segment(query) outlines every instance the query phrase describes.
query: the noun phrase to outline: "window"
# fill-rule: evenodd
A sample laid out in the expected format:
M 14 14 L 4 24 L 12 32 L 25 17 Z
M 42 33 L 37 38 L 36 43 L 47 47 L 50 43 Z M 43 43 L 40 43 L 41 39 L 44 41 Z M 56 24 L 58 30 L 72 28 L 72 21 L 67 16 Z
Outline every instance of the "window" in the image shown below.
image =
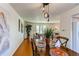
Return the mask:
M 46 27 L 46 25 L 36 25 L 36 32 L 40 34 L 43 34 Z
M 36 25 L 36 33 L 39 33 L 39 25 Z

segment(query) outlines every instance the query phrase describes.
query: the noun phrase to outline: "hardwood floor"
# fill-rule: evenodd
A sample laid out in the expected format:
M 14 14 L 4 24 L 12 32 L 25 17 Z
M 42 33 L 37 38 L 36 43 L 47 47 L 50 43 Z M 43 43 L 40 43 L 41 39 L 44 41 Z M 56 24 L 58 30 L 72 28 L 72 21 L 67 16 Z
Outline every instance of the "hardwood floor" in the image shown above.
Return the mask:
M 31 42 L 27 39 L 25 39 L 22 43 L 21 45 L 16 51 L 13 56 L 32 56 L 32 51 Z

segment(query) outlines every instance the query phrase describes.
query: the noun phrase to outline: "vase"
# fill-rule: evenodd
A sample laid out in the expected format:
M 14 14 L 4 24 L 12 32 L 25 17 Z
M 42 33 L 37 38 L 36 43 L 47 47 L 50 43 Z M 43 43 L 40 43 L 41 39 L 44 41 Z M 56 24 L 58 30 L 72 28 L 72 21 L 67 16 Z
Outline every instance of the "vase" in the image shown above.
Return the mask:
M 49 44 L 50 42 L 50 38 L 46 38 L 45 41 L 46 39 L 46 44 Z
M 49 55 L 51 54 L 49 54 L 50 50 L 50 45 L 49 47 L 50 39 L 48 38 L 44 39 L 46 40 L 46 54 Z

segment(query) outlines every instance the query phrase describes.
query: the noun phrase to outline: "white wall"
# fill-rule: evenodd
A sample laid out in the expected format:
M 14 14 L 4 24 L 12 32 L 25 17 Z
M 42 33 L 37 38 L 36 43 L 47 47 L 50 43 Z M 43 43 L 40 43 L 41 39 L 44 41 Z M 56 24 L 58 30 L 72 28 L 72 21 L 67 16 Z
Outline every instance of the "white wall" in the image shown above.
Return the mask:
M 22 42 L 24 38 L 24 36 L 23 38 L 24 33 L 20 33 L 18 30 L 18 19 L 21 19 L 21 22 L 24 24 L 23 20 L 17 13 L 10 5 L 5 3 L 6 4 L 1 4 L 0 2 L 0 11 L 3 11 L 5 15 L 5 18 L 9 27 L 9 31 L 10 29 L 9 34 L 10 35 L 9 38 L 10 46 L 9 50 L 2 54 L 3 55 L 13 55 L 13 54 Z
M 74 8 L 68 11 L 63 13 L 63 14 L 57 16 L 57 17 L 55 18 L 60 20 L 60 25 L 61 35 L 63 35 L 69 38 L 68 47 L 72 49 L 72 15 L 79 13 L 79 5 Z M 64 30 L 64 31 L 63 32 L 63 30 Z

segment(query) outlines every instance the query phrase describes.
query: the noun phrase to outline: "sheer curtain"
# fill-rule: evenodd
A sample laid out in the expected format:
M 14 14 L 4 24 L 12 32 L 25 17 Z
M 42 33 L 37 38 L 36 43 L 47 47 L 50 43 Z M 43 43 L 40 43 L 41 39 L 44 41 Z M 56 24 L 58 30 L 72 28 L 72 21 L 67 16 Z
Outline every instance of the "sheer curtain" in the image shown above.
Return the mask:
M 43 34 L 45 29 L 46 29 L 46 25 L 36 25 L 36 32 L 40 34 Z

